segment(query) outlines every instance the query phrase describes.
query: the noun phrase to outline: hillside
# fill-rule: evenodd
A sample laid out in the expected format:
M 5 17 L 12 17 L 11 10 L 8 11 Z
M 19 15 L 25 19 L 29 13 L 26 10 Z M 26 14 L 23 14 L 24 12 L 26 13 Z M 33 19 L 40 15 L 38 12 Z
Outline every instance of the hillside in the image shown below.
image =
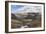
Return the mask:
M 26 14 L 17 14 L 21 16 L 19 17 L 15 16 L 17 15 L 11 14 L 12 15 L 11 18 L 11 25 L 12 27 L 10 28 L 21 28 L 23 26 L 25 28 L 32 28 L 37 27 L 41 27 L 41 15 L 38 14 L 40 13 L 30 13 Z M 25 16 L 26 16 L 26 17 L 25 18 Z

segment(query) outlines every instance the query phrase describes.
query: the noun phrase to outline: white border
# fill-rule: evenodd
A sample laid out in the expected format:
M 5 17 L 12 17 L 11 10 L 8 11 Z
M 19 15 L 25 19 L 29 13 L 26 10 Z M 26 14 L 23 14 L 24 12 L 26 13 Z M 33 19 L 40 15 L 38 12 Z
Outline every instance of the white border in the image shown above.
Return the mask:
M 31 4 L 19 3 L 9 3 L 9 27 L 8 25 L 9 29 L 8 31 L 10 32 L 19 31 L 27 31 L 32 30 L 30 31 L 35 30 L 43 30 L 44 28 L 44 9 L 43 11 L 44 5 L 40 4 Z M 26 5 L 37 6 L 42 6 L 42 20 L 41 18 L 42 22 L 41 27 L 37 28 L 25 28 L 15 29 L 11 29 L 11 5 Z

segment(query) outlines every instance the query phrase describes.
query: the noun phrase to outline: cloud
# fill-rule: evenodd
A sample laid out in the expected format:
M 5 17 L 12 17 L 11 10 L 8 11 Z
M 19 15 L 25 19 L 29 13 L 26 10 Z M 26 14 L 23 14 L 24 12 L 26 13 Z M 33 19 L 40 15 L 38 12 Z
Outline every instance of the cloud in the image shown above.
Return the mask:
M 12 13 L 18 13 L 29 12 L 41 12 L 41 6 L 35 6 L 23 5 L 13 5 L 11 6 L 12 8 L 11 7 Z
M 12 13 L 17 12 L 15 11 L 23 7 L 23 5 L 11 5 L 11 9 Z

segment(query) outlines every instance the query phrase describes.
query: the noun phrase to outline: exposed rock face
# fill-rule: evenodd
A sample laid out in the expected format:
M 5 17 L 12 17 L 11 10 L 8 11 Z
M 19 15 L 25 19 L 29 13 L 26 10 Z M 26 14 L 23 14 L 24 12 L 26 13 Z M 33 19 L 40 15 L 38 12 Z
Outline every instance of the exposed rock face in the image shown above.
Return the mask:
M 27 17 L 28 14 L 26 13 L 17 13 L 19 14 L 15 14 L 18 19 L 22 19 Z
M 21 14 L 17 13 L 19 14 L 13 14 L 12 12 L 11 17 L 13 19 L 36 19 L 36 17 L 40 14 L 38 13 L 21 13 L 23 14 L 19 13 Z
M 15 19 L 15 16 L 12 12 L 11 15 L 11 19 Z

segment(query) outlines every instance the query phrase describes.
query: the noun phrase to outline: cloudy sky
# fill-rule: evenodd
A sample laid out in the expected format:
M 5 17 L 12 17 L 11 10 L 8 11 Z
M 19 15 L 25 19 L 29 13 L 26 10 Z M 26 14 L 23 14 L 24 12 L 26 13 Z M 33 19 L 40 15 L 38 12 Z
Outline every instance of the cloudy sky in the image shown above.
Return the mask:
M 34 6 L 22 5 L 11 5 L 11 9 L 12 13 L 16 13 L 23 12 L 41 12 L 41 8 L 43 7 L 39 6 Z

